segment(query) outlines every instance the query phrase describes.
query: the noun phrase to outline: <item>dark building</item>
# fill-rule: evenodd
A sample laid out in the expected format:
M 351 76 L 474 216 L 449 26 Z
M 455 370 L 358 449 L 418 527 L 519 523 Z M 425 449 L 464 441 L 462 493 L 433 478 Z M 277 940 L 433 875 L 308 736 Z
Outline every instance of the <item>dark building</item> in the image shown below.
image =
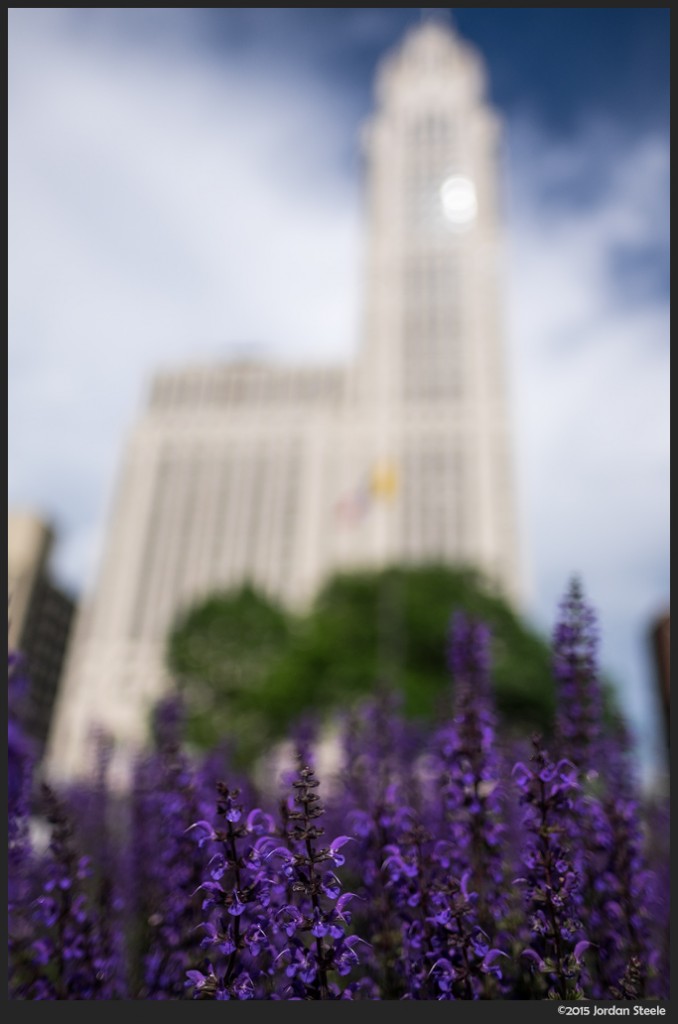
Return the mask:
M 24 731 L 35 743 L 38 756 L 43 752 L 50 726 L 53 708 L 60 678 L 74 611 L 74 601 L 54 584 L 49 575 L 48 561 L 54 537 L 50 528 L 36 516 L 28 513 L 10 513 L 8 521 L 8 564 L 9 642 L 10 649 L 20 654 L 27 684 L 16 709 Z
M 658 617 L 651 628 L 651 639 L 658 680 L 660 697 L 664 714 L 667 743 L 669 743 L 670 713 L 670 615 L 668 612 Z

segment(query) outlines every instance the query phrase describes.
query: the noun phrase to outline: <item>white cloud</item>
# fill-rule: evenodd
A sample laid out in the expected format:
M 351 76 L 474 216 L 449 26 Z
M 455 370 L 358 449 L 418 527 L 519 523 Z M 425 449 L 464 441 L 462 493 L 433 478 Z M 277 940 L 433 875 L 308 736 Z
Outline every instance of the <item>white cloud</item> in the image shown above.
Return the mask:
M 668 147 L 664 140 L 653 137 L 633 140 L 615 138 L 602 126 L 592 126 L 569 147 L 556 146 L 519 125 L 513 134 L 509 248 L 508 255 L 511 371 L 526 541 L 529 545 L 533 612 L 544 626 L 550 625 L 557 599 L 572 572 L 581 573 L 592 602 L 600 609 L 603 662 L 621 685 L 623 701 L 649 754 L 655 732 L 656 703 L 647 635 L 650 619 L 668 603 L 669 431 L 668 353 L 669 301 L 660 291 L 635 287 L 651 276 L 653 255 L 661 261 L 667 243 Z M 623 272 L 615 260 L 621 247 L 632 260 Z M 560 180 L 562 198 L 554 202 L 553 185 Z
M 358 186 L 333 168 L 335 99 L 289 76 L 261 75 L 234 60 L 219 68 L 178 34 L 160 48 L 138 49 L 105 32 L 78 34 L 66 15 L 14 15 L 12 20 L 10 146 L 10 499 L 42 507 L 63 522 L 66 532 L 58 565 L 71 583 L 79 584 L 94 555 L 82 541 L 94 518 L 101 518 L 124 432 L 139 406 L 147 377 L 158 365 L 193 358 L 215 358 L 252 343 L 263 347 L 272 356 L 294 354 L 323 359 L 344 355 L 356 344 L 359 247 Z

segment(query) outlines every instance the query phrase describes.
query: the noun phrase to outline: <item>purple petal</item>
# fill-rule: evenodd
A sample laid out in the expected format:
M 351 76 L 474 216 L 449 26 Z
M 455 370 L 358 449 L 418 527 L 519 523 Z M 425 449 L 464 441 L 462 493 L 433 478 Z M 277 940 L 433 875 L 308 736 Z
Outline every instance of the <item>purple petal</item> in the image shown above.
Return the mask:
M 494 948 L 496 949 L 490 949 L 484 957 L 482 963 L 483 968 L 487 967 L 495 960 L 499 957 L 508 957 L 508 954 L 507 954 L 501 950 Z
M 337 866 L 341 866 L 345 861 L 345 857 L 342 855 L 338 855 L 337 851 L 347 843 L 354 840 L 348 836 L 341 836 L 336 839 L 333 842 L 330 846 L 328 851 L 329 855 L 334 861 Z
M 523 781 L 533 777 L 532 771 L 522 762 L 517 762 L 514 766 L 512 770 L 512 775 L 515 776 L 519 771 L 523 777 Z
M 535 962 L 540 970 L 543 968 L 544 962 L 541 956 L 534 950 L 529 947 L 522 952 L 521 956 L 527 957 Z
M 259 808 L 255 808 L 249 814 L 246 820 L 246 827 L 249 832 L 254 832 L 259 835 L 272 832 L 274 825 L 273 818 Z
M 337 912 L 341 914 L 345 905 L 354 898 L 359 898 L 353 893 L 345 893 L 337 900 L 336 907 Z
M 288 861 L 294 860 L 294 855 L 287 847 L 280 846 L 273 849 L 265 855 L 265 859 L 267 860 L 277 855 Z
M 199 828 L 203 830 L 206 834 L 198 839 L 198 843 L 200 847 L 208 840 L 212 840 L 216 838 L 216 834 L 211 824 L 205 820 L 201 820 L 189 826 L 184 832 L 189 832 L 194 829 Z
M 354 841 L 353 837 L 347 836 L 340 836 L 334 840 L 329 848 L 331 853 L 345 845 L 347 842 Z

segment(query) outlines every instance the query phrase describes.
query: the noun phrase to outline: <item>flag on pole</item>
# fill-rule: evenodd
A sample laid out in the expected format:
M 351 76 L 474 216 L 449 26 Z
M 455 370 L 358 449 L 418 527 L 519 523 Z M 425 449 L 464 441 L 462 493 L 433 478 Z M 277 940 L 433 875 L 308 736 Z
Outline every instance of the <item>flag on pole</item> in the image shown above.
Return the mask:
M 336 518 L 344 525 L 350 526 L 356 524 L 361 520 L 368 510 L 370 501 L 370 496 L 367 488 L 364 484 L 360 484 L 357 488 L 341 497 L 335 504 L 334 509 Z
M 393 499 L 397 491 L 398 484 L 397 475 L 394 464 L 389 461 L 384 461 L 376 464 L 372 471 L 371 478 L 371 489 L 372 493 L 375 498 L 382 498 L 389 501 Z
M 381 500 L 392 501 L 397 492 L 398 484 L 397 474 L 393 462 L 382 461 L 375 464 L 365 478 L 354 488 L 339 499 L 334 506 L 335 517 L 344 525 L 353 526 L 359 523 L 369 511 L 374 502 Z

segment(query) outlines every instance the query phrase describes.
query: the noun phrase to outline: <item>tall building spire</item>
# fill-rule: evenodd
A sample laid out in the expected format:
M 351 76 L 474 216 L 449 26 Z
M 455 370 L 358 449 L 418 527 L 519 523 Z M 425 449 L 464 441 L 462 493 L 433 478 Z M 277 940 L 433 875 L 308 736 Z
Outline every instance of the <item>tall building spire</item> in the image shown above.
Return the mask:
M 446 8 L 420 8 L 420 19 L 422 23 L 429 22 L 439 23 L 447 25 L 452 25 L 453 21 L 452 14 L 452 9 Z

